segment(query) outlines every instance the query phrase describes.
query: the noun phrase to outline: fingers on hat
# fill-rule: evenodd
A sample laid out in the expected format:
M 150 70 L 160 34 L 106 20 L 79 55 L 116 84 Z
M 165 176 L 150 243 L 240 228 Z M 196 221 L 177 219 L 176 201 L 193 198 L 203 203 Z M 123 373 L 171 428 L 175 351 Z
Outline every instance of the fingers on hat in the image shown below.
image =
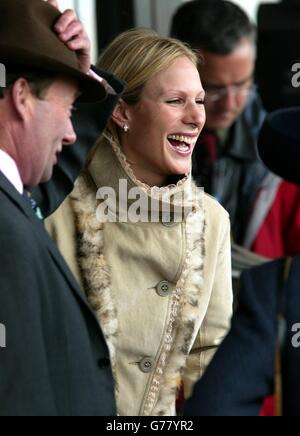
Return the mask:
M 67 29 L 72 23 L 77 22 L 78 22 L 78 19 L 76 14 L 74 10 L 68 9 L 60 16 L 55 25 L 55 30 L 60 33 L 62 33 L 67 30 Z
M 79 38 L 83 38 L 85 37 L 87 41 L 89 39 L 88 38 L 82 24 L 78 21 L 74 21 L 62 32 L 60 32 L 60 36 L 63 41 L 69 41 L 76 37 L 76 39 Z M 87 48 L 89 48 L 88 45 Z

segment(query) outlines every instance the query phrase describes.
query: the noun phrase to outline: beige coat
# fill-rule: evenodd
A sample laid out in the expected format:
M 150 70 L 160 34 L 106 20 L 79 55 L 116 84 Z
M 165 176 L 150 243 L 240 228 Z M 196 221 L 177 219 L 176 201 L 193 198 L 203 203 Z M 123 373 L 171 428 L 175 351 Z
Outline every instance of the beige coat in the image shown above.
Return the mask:
M 139 186 L 150 200 L 153 191 L 137 181 L 119 148 L 102 139 L 86 173 L 81 176 L 71 197 L 47 223 L 50 232 L 56 239 L 71 268 L 81 281 L 83 288 L 96 312 L 109 348 L 116 381 L 116 394 L 119 415 L 175 415 L 175 394 L 183 381 L 186 397 L 191 394 L 193 385 L 201 376 L 216 349 L 228 331 L 232 312 L 231 260 L 230 249 L 230 228 L 228 214 L 215 200 L 203 193 L 196 201 L 192 194 L 194 186 L 190 176 L 168 189 L 173 193 L 183 192 L 187 195 L 178 207 L 189 206 L 191 211 L 178 223 L 110 223 L 99 210 L 99 202 L 96 198 L 97 189 L 107 186 L 116 189 L 121 178 L 128 182 L 128 189 Z M 133 200 L 128 200 L 127 208 L 133 205 Z M 160 198 L 160 211 L 165 200 Z

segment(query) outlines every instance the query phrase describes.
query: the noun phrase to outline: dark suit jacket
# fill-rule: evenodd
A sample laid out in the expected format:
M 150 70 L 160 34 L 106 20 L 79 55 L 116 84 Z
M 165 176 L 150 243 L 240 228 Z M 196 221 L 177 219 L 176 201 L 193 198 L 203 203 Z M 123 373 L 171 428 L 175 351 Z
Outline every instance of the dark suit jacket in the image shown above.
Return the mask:
M 222 344 L 203 377 L 196 386 L 192 398 L 185 404 L 185 415 L 214 416 L 258 416 L 264 397 L 274 393 L 274 378 L 276 342 L 278 331 L 277 315 L 281 304 L 281 295 L 283 272 L 283 260 L 279 260 L 245 272 L 242 278 L 239 307 L 233 318 L 232 327 L 229 334 Z M 299 292 L 300 274 L 300 255 L 294 259 L 288 282 L 285 287 L 283 305 L 286 321 L 286 326 L 283 338 L 283 412 L 285 416 L 300 416 L 300 348 L 293 347 L 293 342 L 296 338 L 292 328 L 300 321 L 300 296 Z
M 41 221 L 37 219 L 29 204 L 0 172 L 0 323 L 6 326 L 6 348 L 0 348 L 0 415 L 57 415 L 115 415 L 114 389 L 107 348 L 96 318 L 89 306 L 86 299 L 54 244 L 47 234 Z M 94 142 L 81 146 L 81 136 L 76 145 L 64 152 L 51 182 L 36 189 L 35 193 L 45 216 L 51 213 L 72 189 L 73 183 L 81 168 L 87 153 Z M 93 105 L 93 112 L 97 113 L 98 127 L 93 133 L 99 135 L 116 103 L 118 96 L 108 99 L 105 104 Z M 109 81 L 120 92 L 123 86 L 110 77 Z M 86 106 L 78 112 L 85 114 L 92 106 Z

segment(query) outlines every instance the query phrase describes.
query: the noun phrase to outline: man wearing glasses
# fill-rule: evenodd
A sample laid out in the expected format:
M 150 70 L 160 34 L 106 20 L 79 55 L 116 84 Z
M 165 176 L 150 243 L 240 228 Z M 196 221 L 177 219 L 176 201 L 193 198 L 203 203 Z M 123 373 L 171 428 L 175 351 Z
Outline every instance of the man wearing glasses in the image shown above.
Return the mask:
M 172 23 L 172 36 L 184 41 L 199 51 L 203 59 L 200 66 L 200 74 L 206 94 L 206 109 L 207 119 L 206 128 L 200 138 L 194 154 L 193 171 L 198 185 L 204 187 L 206 191 L 214 196 L 230 213 L 234 238 L 237 242 L 242 243 L 249 216 L 249 205 L 253 204 L 257 191 L 268 172 L 258 159 L 256 143 L 258 132 L 266 115 L 253 85 L 256 51 L 255 43 L 256 31 L 246 14 L 237 6 L 229 1 L 217 0 L 196 0 L 185 3 L 175 14 Z

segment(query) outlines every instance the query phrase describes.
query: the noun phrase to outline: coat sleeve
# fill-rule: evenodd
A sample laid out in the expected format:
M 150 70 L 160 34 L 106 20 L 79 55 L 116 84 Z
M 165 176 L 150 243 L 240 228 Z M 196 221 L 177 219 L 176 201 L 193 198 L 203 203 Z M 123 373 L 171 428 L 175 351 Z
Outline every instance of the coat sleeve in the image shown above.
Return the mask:
M 73 189 L 74 183 L 83 168 L 89 153 L 97 140 L 105 128 L 108 121 L 119 99 L 124 87 L 123 83 L 113 76 L 101 70 L 93 68 L 100 76 L 105 78 L 115 91 L 117 95 L 109 95 L 104 102 L 89 104 L 81 103 L 77 104 L 77 110 L 74 114 L 72 119 L 77 137 L 76 143 L 70 147 L 65 147 L 59 158 L 58 164 L 54 169 L 53 177 L 50 182 L 40 185 L 32 190 L 32 194 L 42 211 L 44 217 L 51 215 L 60 205 Z
M 34 416 L 46 414 L 56 415 L 57 413 L 54 396 L 50 383 L 51 378 L 49 372 L 46 345 L 43 334 L 42 313 L 42 305 L 40 299 L 40 293 L 42 285 L 39 281 L 37 271 L 39 267 L 39 261 L 33 253 L 32 240 L 26 235 L 5 231 L 1 226 L 0 241 L 1 248 L 0 253 L 0 322 L 2 326 L 2 333 L 5 332 L 5 347 L 0 347 L 0 416 Z
M 272 394 L 275 363 L 275 348 L 277 332 L 277 289 L 282 267 L 282 260 L 249 270 L 244 273 L 241 279 L 241 284 L 238 307 L 233 317 L 231 330 L 220 347 L 202 378 L 195 387 L 193 395 L 186 403 L 184 414 L 198 416 L 258 416 L 264 397 Z
M 203 321 L 192 350 L 188 358 L 184 376 L 184 387 L 185 397 L 187 398 L 191 395 L 195 383 L 201 378 L 218 347 L 228 332 L 232 315 L 233 297 L 231 271 L 231 257 L 230 224 L 228 216 L 226 213 L 226 220 L 221 234 L 219 251 L 215 271 L 215 275 L 210 298 L 206 314 Z

